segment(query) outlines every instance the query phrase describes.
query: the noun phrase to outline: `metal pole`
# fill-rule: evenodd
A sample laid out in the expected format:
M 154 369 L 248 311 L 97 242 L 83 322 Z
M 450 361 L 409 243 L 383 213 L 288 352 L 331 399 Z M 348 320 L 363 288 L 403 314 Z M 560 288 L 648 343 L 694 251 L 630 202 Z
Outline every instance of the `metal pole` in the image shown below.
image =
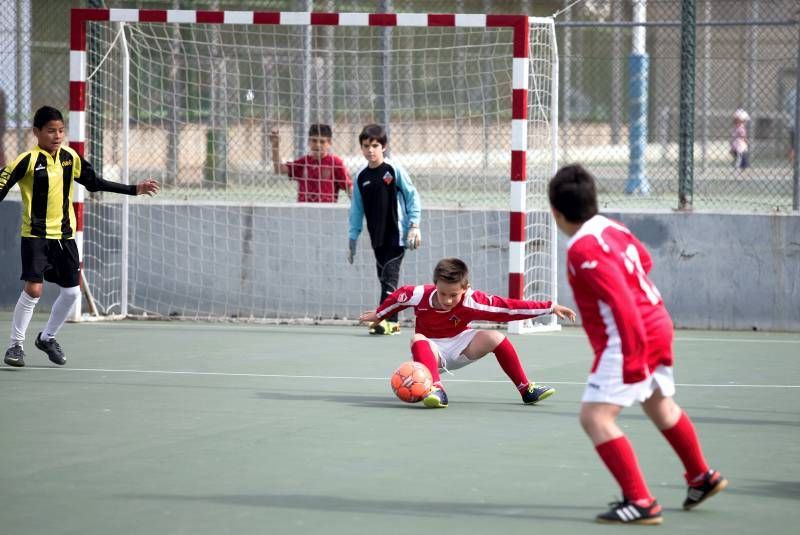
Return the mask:
M 758 33 L 759 29 L 758 25 L 754 24 L 748 27 L 747 36 L 747 74 L 746 91 L 744 103 L 745 108 L 751 115 L 754 114 L 755 91 L 756 79 L 758 72 Z M 764 0 L 751 0 L 750 9 L 750 20 L 754 22 L 758 21 L 760 17 L 759 10 L 759 2 Z
M 125 34 L 125 23 L 117 23 L 121 36 L 121 48 L 123 65 L 122 80 L 123 84 L 122 119 L 122 145 L 121 180 L 123 184 L 129 184 L 129 138 L 130 116 L 130 58 L 127 40 Z M 129 195 L 122 195 L 121 245 L 121 291 L 120 306 L 122 317 L 128 316 L 128 306 L 129 234 Z
M 798 37 L 797 60 L 796 74 L 794 111 L 795 111 L 794 121 L 793 160 L 793 211 L 800 211 L 800 114 L 800 23 L 797 26 Z
M 169 46 L 170 54 L 169 79 L 172 91 L 167 97 L 171 101 L 169 107 L 166 120 L 167 140 L 166 154 L 167 164 L 166 174 L 163 178 L 163 186 L 176 185 L 179 171 L 180 123 L 184 101 L 182 97 L 185 93 L 185 87 L 181 79 L 183 68 L 182 61 L 180 28 L 179 24 L 173 24 L 171 31 L 171 41 Z M 176 10 L 180 9 L 179 0 L 173 0 L 171 9 Z
M 88 83 L 90 107 L 86 110 L 88 132 L 86 141 L 88 151 L 87 158 L 91 158 L 98 171 L 102 175 L 104 168 L 103 118 L 105 114 L 105 104 L 108 90 L 106 83 Z M 99 65 L 102 55 L 98 48 L 101 29 L 95 24 L 87 25 L 88 37 L 88 46 L 87 53 L 89 65 L 95 66 Z M 92 8 L 100 8 L 104 6 L 102 0 L 89 0 L 88 6 Z M 102 192 L 88 193 L 91 198 L 102 198 Z
M 308 142 L 307 135 L 311 122 L 311 98 L 312 56 L 312 48 L 311 27 L 307 25 L 301 28 L 302 51 L 301 53 L 302 59 L 300 76 L 301 80 L 301 91 L 296 100 L 295 111 L 300 120 L 295 123 L 294 134 L 294 158 L 300 158 L 305 153 Z M 309 12 L 313 10 L 313 0 L 305 0 L 303 10 Z
M 702 112 L 701 135 L 701 172 L 705 172 L 707 159 L 708 132 L 709 114 L 709 107 L 711 100 L 710 68 L 711 60 L 711 27 L 703 27 L 703 48 L 704 52 L 702 65 L 703 81 L 703 90 L 701 104 Z M 706 0 L 704 4 L 704 17 L 706 21 L 710 20 L 712 15 L 711 10 L 711 0 Z
M 646 156 L 647 138 L 649 57 L 646 51 L 646 31 L 644 26 L 637 26 L 633 28 L 632 43 L 632 49 L 629 59 L 629 157 L 628 180 L 625 190 L 625 194 L 638 194 L 646 195 L 650 194 L 650 187 L 646 172 Z M 646 0 L 634 0 L 633 7 L 633 22 L 643 23 L 646 19 Z
M 551 124 L 551 176 L 554 176 L 558 169 L 559 165 L 558 159 L 559 145 L 558 108 L 559 68 L 558 49 L 554 24 L 550 29 L 552 49 L 551 66 L 551 116 L 550 120 Z M 551 273 L 558 273 L 558 229 L 555 221 L 551 221 L 549 238 L 551 246 L 551 254 L 550 265 Z M 558 284 L 553 284 L 551 300 L 556 303 L 558 299 Z M 550 325 L 557 325 L 557 319 L 554 315 L 550 321 Z
M 563 41 L 564 45 L 563 50 L 564 63 L 563 68 L 563 85 L 564 96 L 562 114 L 562 131 L 564 135 L 562 137 L 563 145 L 561 148 L 564 162 L 570 162 L 568 151 L 569 147 L 570 121 L 570 108 L 572 85 L 571 81 L 572 49 L 572 29 L 569 27 L 565 27 Z M 564 13 L 564 17 L 565 21 L 571 21 L 571 6 Z M 569 0 L 564 0 L 565 6 L 569 5 Z
M 610 113 L 611 145 L 617 145 L 620 143 L 621 117 L 621 106 L 619 105 L 623 100 L 623 77 L 621 77 L 623 48 L 622 47 L 622 30 L 616 27 L 612 29 L 612 61 L 611 84 L 611 100 Z M 617 21 L 621 18 L 622 7 L 620 2 L 611 1 L 612 20 Z
M 391 43 L 392 29 L 388 27 L 381 28 L 380 49 L 381 49 L 379 86 L 376 92 L 376 116 L 384 127 L 390 140 L 389 148 L 391 146 L 391 127 L 390 122 L 392 97 L 391 96 Z M 388 13 L 392 11 L 392 4 L 391 0 L 381 0 L 380 5 L 381 12 Z M 390 155 L 390 148 L 386 150 L 386 156 Z
M 491 134 L 490 130 L 491 126 L 495 124 L 497 113 L 495 93 L 493 89 L 493 78 L 491 74 L 491 61 L 484 56 L 481 60 L 481 84 L 483 113 L 481 114 L 482 126 L 482 136 L 483 150 L 482 169 L 485 173 L 489 167 L 489 156 L 491 148 Z M 483 13 L 489 13 L 492 6 L 491 0 L 483 0 Z M 483 39 L 486 40 L 486 33 L 483 33 Z
M 21 154 L 25 149 L 25 142 L 27 129 L 24 125 L 31 123 L 28 118 L 30 105 L 30 91 L 31 87 L 30 80 L 31 73 L 30 68 L 31 40 L 31 4 L 29 0 L 25 2 L 17 2 L 15 11 L 16 59 L 16 85 L 15 89 L 17 146 L 17 153 Z M 23 83 L 23 77 L 26 79 L 27 83 Z
M 680 102 L 679 141 L 679 187 L 678 210 L 691 210 L 693 201 L 693 159 L 694 137 L 695 75 L 696 38 L 695 29 L 696 18 L 694 0 L 682 0 L 681 51 Z
M 228 121 L 227 111 L 229 104 L 227 64 L 223 49 L 223 42 L 220 25 L 215 24 L 210 27 L 210 64 L 211 94 L 209 126 L 206 143 L 207 147 L 205 172 L 204 177 L 204 186 L 213 189 L 223 188 L 227 187 L 227 143 Z M 213 10 L 219 10 L 219 0 L 214 0 L 209 7 Z

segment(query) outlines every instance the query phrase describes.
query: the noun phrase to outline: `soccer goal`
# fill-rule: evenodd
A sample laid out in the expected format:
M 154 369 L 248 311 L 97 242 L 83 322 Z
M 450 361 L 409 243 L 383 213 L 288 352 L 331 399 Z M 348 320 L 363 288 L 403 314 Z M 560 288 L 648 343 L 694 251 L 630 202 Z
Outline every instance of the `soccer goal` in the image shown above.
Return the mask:
M 388 157 L 408 170 L 422 200 L 422 249 L 405 253 L 400 284 L 429 283 L 435 262 L 446 256 L 460 256 L 471 268 L 471 285 L 490 293 L 528 299 L 556 299 L 555 229 L 548 210 L 546 184 L 556 167 L 557 55 L 553 20 L 512 15 L 393 14 L 97 9 L 72 10 L 69 137 L 72 146 L 84 154 L 107 179 L 135 182 L 151 175 L 163 183 L 162 194 L 153 199 L 77 195 L 83 222 L 81 245 L 85 278 L 101 314 L 264 321 L 354 321 L 360 312 L 377 306 L 379 290 L 374 259 L 366 232 L 361 237 L 354 266 L 346 262 L 349 197 L 342 191 L 334 203 L 297 202 L 296 182 L 274 171 L 272 141 L 277 140 L 280 161 L 295 160 L 308 152 L 309 125 L 322 122 L 333 127 L 332 152 L 343 159 L 353 177 L 364 164 L 356 137 L 366 123 L 382 123 L 389 132 Z M 518 332 L 533 326 L 514 326 Z

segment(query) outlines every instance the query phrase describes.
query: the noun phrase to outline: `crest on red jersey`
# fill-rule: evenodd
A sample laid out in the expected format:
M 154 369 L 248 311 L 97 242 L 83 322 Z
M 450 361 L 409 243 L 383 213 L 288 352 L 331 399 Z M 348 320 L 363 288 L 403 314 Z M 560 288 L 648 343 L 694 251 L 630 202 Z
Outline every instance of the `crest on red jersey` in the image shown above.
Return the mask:
M 391 173 L 387 171 L 384 175 L 383 178 L 384 183 L 387 185 L 391 184 L 393 182 L 394 178 L 391 174 Z
M 404 293 L 402 293 L 398 296 L 397 300 L 399 303 L 403 303 L 407 301 L 409 298 L 408 294 Z
M 459 317 L 454 314 L 448 320 L 452 322 L 453 324 L 453 326 L 457 326 L 460 321 L 461 321 Z

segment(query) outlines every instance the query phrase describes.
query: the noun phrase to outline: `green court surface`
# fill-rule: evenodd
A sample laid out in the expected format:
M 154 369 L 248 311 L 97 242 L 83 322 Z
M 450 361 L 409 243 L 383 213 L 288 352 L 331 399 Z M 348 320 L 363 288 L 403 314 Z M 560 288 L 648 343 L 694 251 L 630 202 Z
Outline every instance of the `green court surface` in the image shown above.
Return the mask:
M 59 338 L 69 357 L 66 367 L 56 368 L 31 343 L 47 318 L 37 314 L 29 331 L 27 368 L 0 367 L 0 532 L 7 534 L 439 534 L 549 534 L 617 533 L 623 528 L 593 524 L 593 518 L 618 496 L 617 488 L 577 423 L 579 401 L 592 357 L 582 331 L 571 327 L 559 333 L 512 337 L 531 378 L 557 387 L 558 394 L 536 406 L 524 406 L 492 356 L 444 378 L 451 406 L 441 411 L 398 402 L 389 389 L 387 375 L 408 356 L 408 329 L 396 337 L 369 337 L 364 328 L 276 326 L 134 321 L 66 325 Z M 792 533 L 800 522 L 800 336 L 791 334 L 680 331 L 676 336 L 678 401 L 694 419 L 710 463 L 729 477 L 730 488 L 690 513 L 679 509 L 685 494 L 682 467 L 665 440 L 634 406 L 620 420 L 634 445 L 653 492 L 664 507 L 664 525 L 652 529 L 668 533 Z M 0 319 L 7 329 L 11 314 L 2 313 Z

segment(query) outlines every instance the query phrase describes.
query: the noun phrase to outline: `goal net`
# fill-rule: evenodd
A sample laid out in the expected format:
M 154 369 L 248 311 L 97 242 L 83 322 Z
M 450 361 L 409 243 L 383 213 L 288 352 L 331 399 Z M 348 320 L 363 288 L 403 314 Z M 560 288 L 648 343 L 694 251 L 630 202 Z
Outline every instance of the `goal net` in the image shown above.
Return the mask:
M 388 157 L 407 171 L 422 200 L 422 248 L 405 252 L 399 284 L 429 283 L 435 263 L 444 256 L 459 256 L 471 267 L 471 285 L 489 293 L 531 299 L 556 298 L 555 233 L 547 205 L 546 184 L 555 169 L 556 52 L 552 20 L 515 16 L 468 15 L 211 12 L 205 11 L 73 10 L 70 139 L 107 179 L 133 183 L 152 175 L 164 185 L 158 198 L 87 194 L 84 203 L 83 261 L 85 278 L 100 314 L 273 321 L 351 321 L 378 304 L 380 290 L 366 226 L 359 240 L 355 264 L 346 262 L 349 198 L 343 190 L 333 202 L 298 202 L 298 182 L 275 171 L 271 133 L 276 131 L 278 161 L 292 161 L 307 154 L 309 125 L 323 123 L 332 126 L 332 152 L 342 158 L 352 178 L 365 164 L 356 138 L 365 124 L 382 123 L 389 133 Z

